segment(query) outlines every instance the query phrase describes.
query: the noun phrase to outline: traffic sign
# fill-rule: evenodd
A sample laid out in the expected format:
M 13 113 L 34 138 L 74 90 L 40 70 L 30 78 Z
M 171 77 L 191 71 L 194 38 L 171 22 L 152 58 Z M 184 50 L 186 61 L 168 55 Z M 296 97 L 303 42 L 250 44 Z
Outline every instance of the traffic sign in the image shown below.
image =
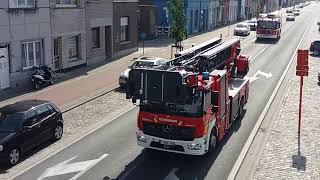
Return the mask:
M 308 71 L 296 71 L 296 76 L 308 76 Z
M 140 34 L 140 39 L 144 40 L 146 38 L 146 34 L 143 32 L 141 33 Z
M 309 67 L 308 64 L 309 51 L 307 50 L 303 50 L 299 49 L 298 52 L 297 58 L 296 75 L 299 76 L 308 76 Z
M 309 66 L 308 65 L 298 66 L 297 64 L 296 69 L 297 71 L 302 70 L 310 71 L 309 70 Z
M 307 50 L 303 50 L 299 49 L 298 52 L 298 61 L 308 61 L 309 51 Z

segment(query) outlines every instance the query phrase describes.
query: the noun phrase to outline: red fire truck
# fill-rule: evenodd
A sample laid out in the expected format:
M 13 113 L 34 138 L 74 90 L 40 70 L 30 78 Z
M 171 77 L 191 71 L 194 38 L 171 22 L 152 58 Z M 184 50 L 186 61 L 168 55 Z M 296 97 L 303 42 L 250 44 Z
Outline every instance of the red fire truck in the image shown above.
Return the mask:
M 267 38 L 272 39 L 280 39 L 281 35 L 282 24 L 281 17 L 270 18 L 268 17 L 266 18 L 261 18 L 257 20 L 257 22 L 256 35 L 257 39 Z
M 139 110 L 137 120 L 138 129 L 136 133 L 138 146 L 165 151 L 195 155 L 202 155 L 213 150 L 223 137 L 230 126 L 238 117 L 242 115 L 244 106 L 248 99 L 249 95 L 249 81 L 245 76 L 249 69 L 249 63 L 248 56 L 239 55 L 240 51 L 240 40 L 236 39 L 224 42 L 218 38 L 206 42 L 181 52 L 173 59 L 166 64 L 148 69 L 134 69 L 130 71 L 126 95 L 128 100 L 131 98 L 133 103 L 139 103 Z

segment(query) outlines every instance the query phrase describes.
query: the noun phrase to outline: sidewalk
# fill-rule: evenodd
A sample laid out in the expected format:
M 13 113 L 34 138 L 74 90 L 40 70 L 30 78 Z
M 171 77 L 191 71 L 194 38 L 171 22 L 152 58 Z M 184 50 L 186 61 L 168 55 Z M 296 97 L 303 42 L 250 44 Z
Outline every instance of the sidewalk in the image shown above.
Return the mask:
M 285 180 L 289 179 L 306 180 L 320 180 L 320 104 L 320 95 L 319 97 L 320 88 L 317 76 L 320 69 L 320 57 L 309 56 L 309 76 L 304 78 L 303 91 L 301 134 L 299 138 L 297 133 L 298 123 L 298 110 L 300 89 L 300 79 L 293 74 L 288 83 L 288 89 L 284 98 L 278 105 L 279 108 L 274 115 L 275 119 L 270 129 L 267 125 L 261 125 L 259 129 L 260 135 L 256 135 L 255 139 L 248 152 L 237 175 L 236 179 L 273 180 Z M 313 34 L 309 36 L 309 41 L 303 46 L 304 50 L 308 48 L 310 41 L 314 39 L 315 28 L 312 28 Z M 265 138 L 261 138 L 261 134 L 266 134 Z M 254 141 L 260 139 L 258 143 Z M 295 63 L 293 65 L 295 70 Z M 266 139 L 265 143 L 263 139 Z
M 67 110 L 92 98 L 115 89 L 118 87 L 118 80 L 120 73 L 124 71 L 128 66 L 134 62 L 134 58 L 142 56 L 142 47 L 140 46 L 138 51 L 127 56 L 122 57 L 107 64 L 97 67 L 85 67 L 73 72 L 65 73 L 59 76 L 66 79 L 70 79 L 36 92 L 30 91 L 23 95 L 18 95 L 22 92 L 15 92 L 9 89 L 8 92 L 0 92 L 0 100 L 1 98 L 0 107 L 18 100 L 29 99 L 44 99 L 52 101 L 60 106 L 63 110 Z M 164 39 L 158 39 L 145 42 L 144 56 L 156 56 L 170 59 L 171 53 L 171 44 L 175 42 L 171 39 L 166 38 Z M 229 37 L 231 36 L 234 24 L 226 27 L 219 28 L 213 31 L 191 37 L 186 40 L 182 43 L 185 49 L 194 44 L 198 44 L 207 40 L 210 38 L 217 37 L 221 34 L 225 37 Z M 228 32 L 229 28 L 231 32 Z M 78 75 L 81 76 L 74 77 Z

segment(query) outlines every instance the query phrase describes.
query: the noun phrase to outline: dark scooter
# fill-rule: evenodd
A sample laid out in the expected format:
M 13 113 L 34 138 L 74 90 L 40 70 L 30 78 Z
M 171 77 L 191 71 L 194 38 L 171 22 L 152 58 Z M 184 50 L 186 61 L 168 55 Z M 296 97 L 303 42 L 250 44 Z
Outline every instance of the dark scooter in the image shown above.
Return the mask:
M 49 85 L 53 85 L 54 83 L 55 77 L 55 73 L 50 67 L 46 66 L 37 66 L 33 67 L 34 72 L 32 74 L 31 80 L 35 89 L 36 90 L 40 89 L 41 86 Z

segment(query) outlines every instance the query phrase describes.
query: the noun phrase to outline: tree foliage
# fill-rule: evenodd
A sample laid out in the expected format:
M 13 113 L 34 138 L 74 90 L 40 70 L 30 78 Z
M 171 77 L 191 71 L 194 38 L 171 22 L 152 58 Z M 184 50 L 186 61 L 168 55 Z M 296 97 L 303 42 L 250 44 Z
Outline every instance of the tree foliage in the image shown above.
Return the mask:
M 171 14 L 171 33 L 173 37 L 176 41 L 176 43 L 180 42 L 184 39 L 185 35 L 185 27 L 186 19 L 184 13 L 184 0 L 168 0 L 167 4 Z

